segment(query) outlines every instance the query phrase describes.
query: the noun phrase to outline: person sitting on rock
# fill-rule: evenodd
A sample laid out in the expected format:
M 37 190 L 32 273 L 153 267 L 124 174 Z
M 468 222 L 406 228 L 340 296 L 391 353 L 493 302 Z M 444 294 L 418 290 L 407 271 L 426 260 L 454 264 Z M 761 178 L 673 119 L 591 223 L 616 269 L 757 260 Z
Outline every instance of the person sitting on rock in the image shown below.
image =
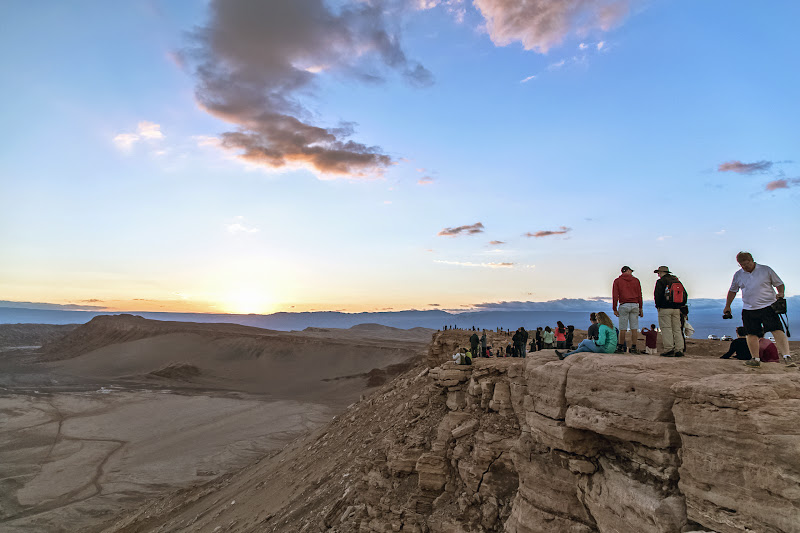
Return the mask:
M 761 362 L 774 362 L 776 363 L 780 361 L 778 350 L 775 343 L 764 337 L 763 328 L 758 336 L 759 350 L 759 358 Z
M 737 338 L 732 341 L 728 351 L 719 358 L 724 359 L 729 359 L 734 353 L 736 359 L 743 360 L 748 360 L 752 359 L 746 339 L 746 329 L 742 326 L 736 328 Z
M 615 327 L 609 316 L 605 312 L 600 312 L 596 315 L 599 323 L 598 340 L 593 340 L 587 339 L 581 342 L 575 350 L 565 353 L 555 350 L 557 356 L 561 360 L 570 355 L 581 352 L 604 353 L 612 353 L 616 350 L 618 338 Z
M 645 338 L 645 348 L 646 354 L 651 355 L 655 355 L 657 352 L 657 341 L 658 333 L 655 324 L 651 324 L 650 328 L 642 328 L 641 332 Z
M 596 313 L 592 312 L 589 317 L 591 324 L 587 330 L 587 338 L 591 340 L 595 340 L 598 338 L 599 326 L 597 322 Z

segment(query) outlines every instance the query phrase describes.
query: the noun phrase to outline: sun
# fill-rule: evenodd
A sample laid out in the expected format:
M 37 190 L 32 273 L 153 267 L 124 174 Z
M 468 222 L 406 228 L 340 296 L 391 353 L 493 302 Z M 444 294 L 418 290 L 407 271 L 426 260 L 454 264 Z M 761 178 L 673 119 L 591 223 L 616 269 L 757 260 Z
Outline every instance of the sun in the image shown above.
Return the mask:
M 270 297 L 263 290 L 257 289 L 237 289 L 226 294 L 222 300 L 221 305 L 222 309 L 227 313 L 236 314 L 265 314 L 271 312 L 273 305 Z

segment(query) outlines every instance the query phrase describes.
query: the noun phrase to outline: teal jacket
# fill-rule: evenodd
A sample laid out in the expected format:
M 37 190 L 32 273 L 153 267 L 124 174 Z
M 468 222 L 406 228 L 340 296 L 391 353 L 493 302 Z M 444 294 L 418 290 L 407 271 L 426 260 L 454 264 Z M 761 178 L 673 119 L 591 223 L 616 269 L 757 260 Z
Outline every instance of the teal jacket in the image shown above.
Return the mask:
M 618 337 L 616 330 L 605 325 L 601 324 L 599 327 L 598 339 L 596 341 L 596 345 L 603 347 L 602 352 L 607 353 L 614 353 L 617 347 Z

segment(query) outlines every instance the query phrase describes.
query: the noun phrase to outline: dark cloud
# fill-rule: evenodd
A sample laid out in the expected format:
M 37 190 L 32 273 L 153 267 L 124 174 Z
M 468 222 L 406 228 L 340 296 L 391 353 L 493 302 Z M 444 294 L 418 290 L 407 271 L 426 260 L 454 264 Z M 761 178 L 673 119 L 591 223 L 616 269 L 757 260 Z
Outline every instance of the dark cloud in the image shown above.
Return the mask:
M 478 223 L 471 225 L 461 226 L 453 228 L 446 228 L 442 230 L 437 234 L 440 236 L 448 236 L 452 237 L 464 234 L 472 235 L 484 232 L 484 227 L 482 223 L 478 222 Z
M 606 31 L 623 19 L 629 11 L 629 0 L 526 0 L 474 0 L 474 5 L 479 9 L 486 20 L 490 37 L 495 44 L 504 46 L 518 40 L 525 49 L 545 53 L 552 47 L 562 42 L 567 35 L 573 32 L 596 28 Z
M 749 174 L 766 172 L 770 170 L 773 165 L 773 162 L 764 160 L 752 163 L 743 163 L 737 160 L 733 160 L 721 164 L 717 167 L 719 172 L 734 172 L 742 174 Z
M 440 304 L 436 303 L 432 303 L 434 304 L 428 304 L 428 306 L 433 307 L 440 307 Z
M 86 299 L 82 300 L 79 300 L 79 302 L 84 303 L 102 303 L 103 301 L 104 300 L 96 299 Z
M 379 175 L 395 161 L 381 149 L 348 139 L 354 132 L 353 124 L 325 127 L 314 124 L 312 114 L 300 100 L 313 95 L 316 77 L 323 73 L 379 83 L 385 67 L 401 72 L 407 81 L 415 85 L 431 84 L 432 76 L 423 66 L 408 60 L 400 46 L 399 28 L 389 26 L 397 24 L 398 12 L 386 3 L 350 1 L 334 12 L 321 0 L 211 0 L 209 24 L 193 34 L 194 47 L 183 54 L 194 68 L 197 79 L 196 96 L 200 105 L 211 114 L 237 126 L 237 130 L 220 135 L 221 146 L 237 152 L 242 159 L 276 169 L 289 165 L 304 166 L 319 174 L 359 178 Z
M 571 231 L 571 228 L 565 226 L 561 226 L 559 230 L 546 230 L 538 231 L 534 233 L 528 232 L 523 235 L 529 237 L 538 238 L 550 236 L 555 235 L 565 234 Z
M 786 178 L 782 179 L 779 179 L 768 182 L 765 187 L 765 190 L 770 191 L 781 189 L 786 189 L 800 185 L 800 178 Z
M 493 240 L 488 243 L 491 245 L 499 245 L 506 244 L 504 243 L 506 242 L 497 240 Z

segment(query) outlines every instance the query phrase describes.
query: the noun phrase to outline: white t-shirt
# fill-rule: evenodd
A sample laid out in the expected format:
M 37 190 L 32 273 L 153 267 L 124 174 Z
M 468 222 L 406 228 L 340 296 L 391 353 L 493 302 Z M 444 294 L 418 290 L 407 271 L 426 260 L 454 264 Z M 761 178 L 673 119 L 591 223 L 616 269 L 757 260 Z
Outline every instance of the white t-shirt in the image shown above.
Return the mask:
M 738 270 L 734 275 L 730 289 L 730 292 L 738 292 L 741 287 L 742 291 L 743 309 L 748 310 L 755 310 L 764 308 L 770 305 L 776 301 L 776 294 L 773 288 L 785 284 L 769 266 L 757 264 L 754 269 L 750 274 L 743 269 Z

